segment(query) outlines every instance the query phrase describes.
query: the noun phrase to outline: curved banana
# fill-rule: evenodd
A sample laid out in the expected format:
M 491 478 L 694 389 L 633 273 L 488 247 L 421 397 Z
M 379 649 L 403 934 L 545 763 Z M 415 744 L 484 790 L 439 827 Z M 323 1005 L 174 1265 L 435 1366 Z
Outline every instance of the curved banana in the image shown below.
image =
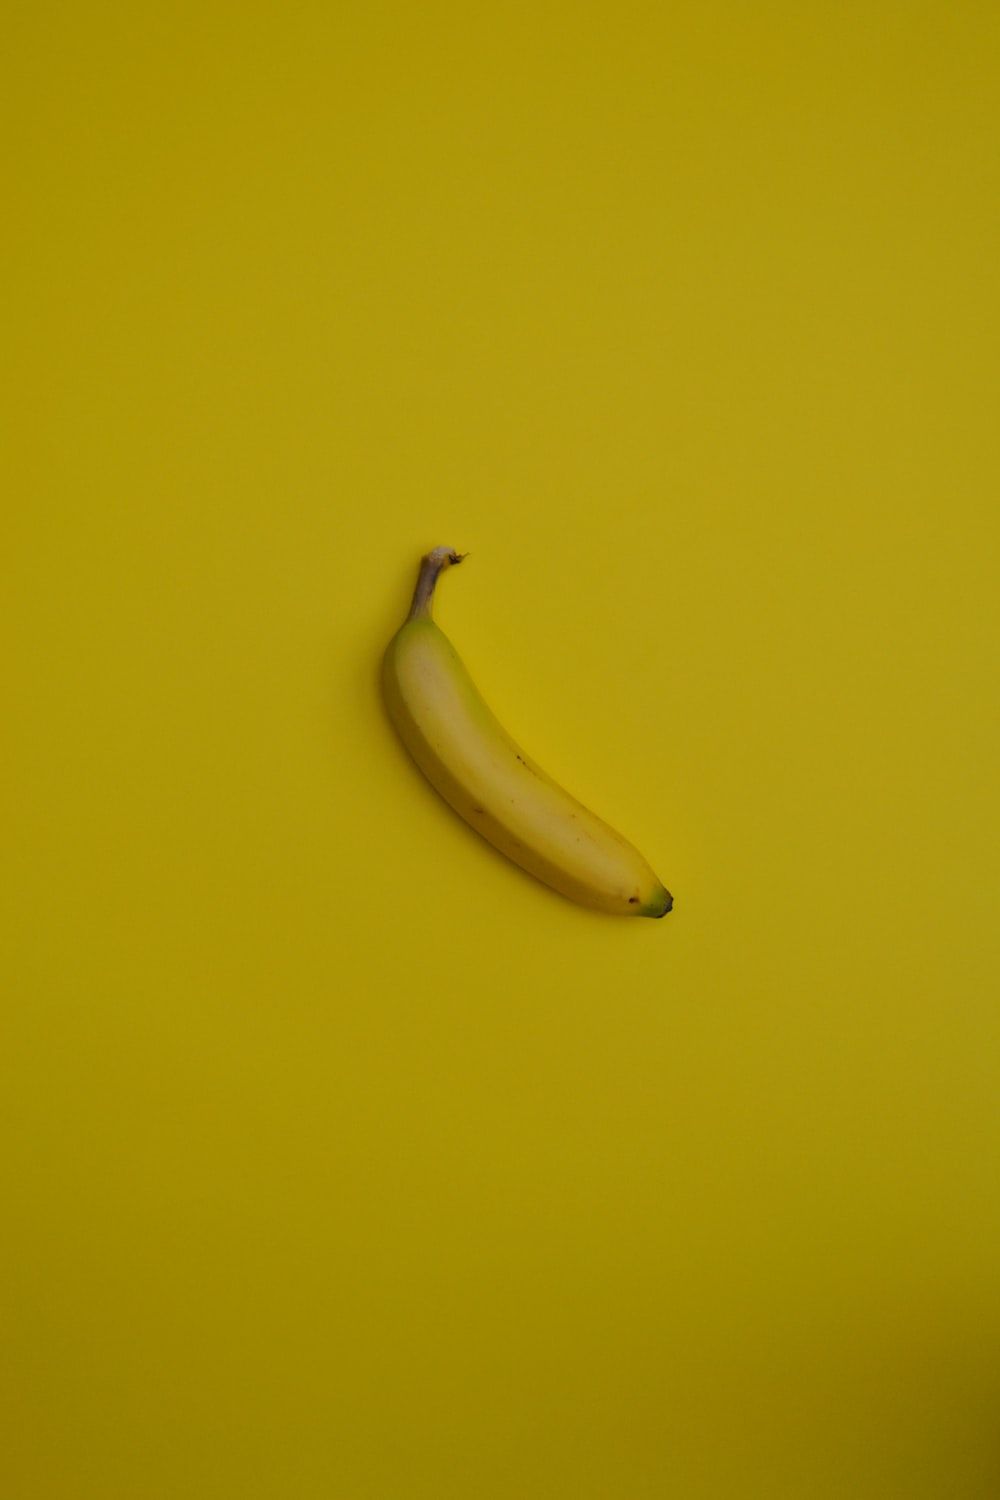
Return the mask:
M 388 646 L 383 663 L 383 689 L 388 710 L 403 743 L 434 787 L 471 826 L 522 868 L 567 897 L 609 913 L 661 917 L 671 910 L 672 898 L 637 849 L 555 783 L 508 735 L 481 697 L 459 656 L 430 615 L 434 589 L 440 573 L 463 558 L 447 547 L 437 547 L 423 559 L 409 616 Z

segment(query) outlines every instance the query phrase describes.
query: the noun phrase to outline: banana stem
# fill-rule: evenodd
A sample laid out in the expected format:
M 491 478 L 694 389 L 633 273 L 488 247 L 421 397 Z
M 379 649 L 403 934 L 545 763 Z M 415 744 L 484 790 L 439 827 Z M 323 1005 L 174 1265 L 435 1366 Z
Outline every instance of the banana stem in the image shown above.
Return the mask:
M 431 618 L 433 594 L 439 575 L 450 566 L 459 564 L 467 554 L 460 554 L 445 546 L 441 546 L 434 549 L 422 559 L 408 619 Z

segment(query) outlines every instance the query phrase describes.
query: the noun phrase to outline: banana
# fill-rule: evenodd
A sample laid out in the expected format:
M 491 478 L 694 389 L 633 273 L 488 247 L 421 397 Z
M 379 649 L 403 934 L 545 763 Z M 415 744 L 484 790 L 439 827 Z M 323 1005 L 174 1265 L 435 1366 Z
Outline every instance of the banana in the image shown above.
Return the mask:
M 440 546 L 423 558 L 409 615 L 388 646 L 383 663 L 382 685 L 388 711 L 403 743 L 423 773 L 445 800 L 476 830 L 515 863 L 563 895 L 592 908 L 613 914 L 662 917 L 672 909 L 672 898 L 637 849 L 565 791 L 515 743 L 485 703 L 451 643 L 432 618 L 433 593 L 440 573 L 463 560 L 461 554 Z

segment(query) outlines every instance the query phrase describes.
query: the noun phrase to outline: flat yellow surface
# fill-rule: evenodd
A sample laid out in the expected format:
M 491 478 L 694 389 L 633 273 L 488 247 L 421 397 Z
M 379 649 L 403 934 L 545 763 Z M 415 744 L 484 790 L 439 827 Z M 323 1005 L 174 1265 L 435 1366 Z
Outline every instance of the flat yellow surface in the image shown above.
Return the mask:
M 1000 836 L 999 809 L 1000 10 L 994 3 L 368 4 L 37 4 L 14 5 L 3 26 L 5 543 L 2 1207 L 2 1494 L 14 1500 L 982 1500 L 1000 1493 Z M 447 811 L 404 759 L 377 700 L 378 657 L 405 610 L 419 553 L 440 542 L 473 554 L 441 584 L 438 616 L 502 720 L 544 766 L 639 845 L 677 897 L 666 921 L 617 921 L 570 906 L 506 864 Z

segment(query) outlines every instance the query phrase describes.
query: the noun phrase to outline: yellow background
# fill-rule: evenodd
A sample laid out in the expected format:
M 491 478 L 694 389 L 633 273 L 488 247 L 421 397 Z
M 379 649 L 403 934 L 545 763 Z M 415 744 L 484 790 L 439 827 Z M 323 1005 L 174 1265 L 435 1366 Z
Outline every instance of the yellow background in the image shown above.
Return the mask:
M 4 35 L 6 540 L 3 551 L 6 902 L 4 907 L 2 1492 L 13 1500 L 598 1500 L 935 1500 L 1000 1494 L 1000 1167 L 997 760 L 1000 11 L 993 3 L 377 4 L 40 4 L 10 10 Z M 499 715 L 543 765 L 640 845 L 677 898 L 666 922 L 621 922 L 572 907 L 501 861 L 441 805 L 404 759 L 377 701 L 377 660 L 405 610 L 419 553 L 440 542 L 473 554 L 440 588 L 438 615 Z

